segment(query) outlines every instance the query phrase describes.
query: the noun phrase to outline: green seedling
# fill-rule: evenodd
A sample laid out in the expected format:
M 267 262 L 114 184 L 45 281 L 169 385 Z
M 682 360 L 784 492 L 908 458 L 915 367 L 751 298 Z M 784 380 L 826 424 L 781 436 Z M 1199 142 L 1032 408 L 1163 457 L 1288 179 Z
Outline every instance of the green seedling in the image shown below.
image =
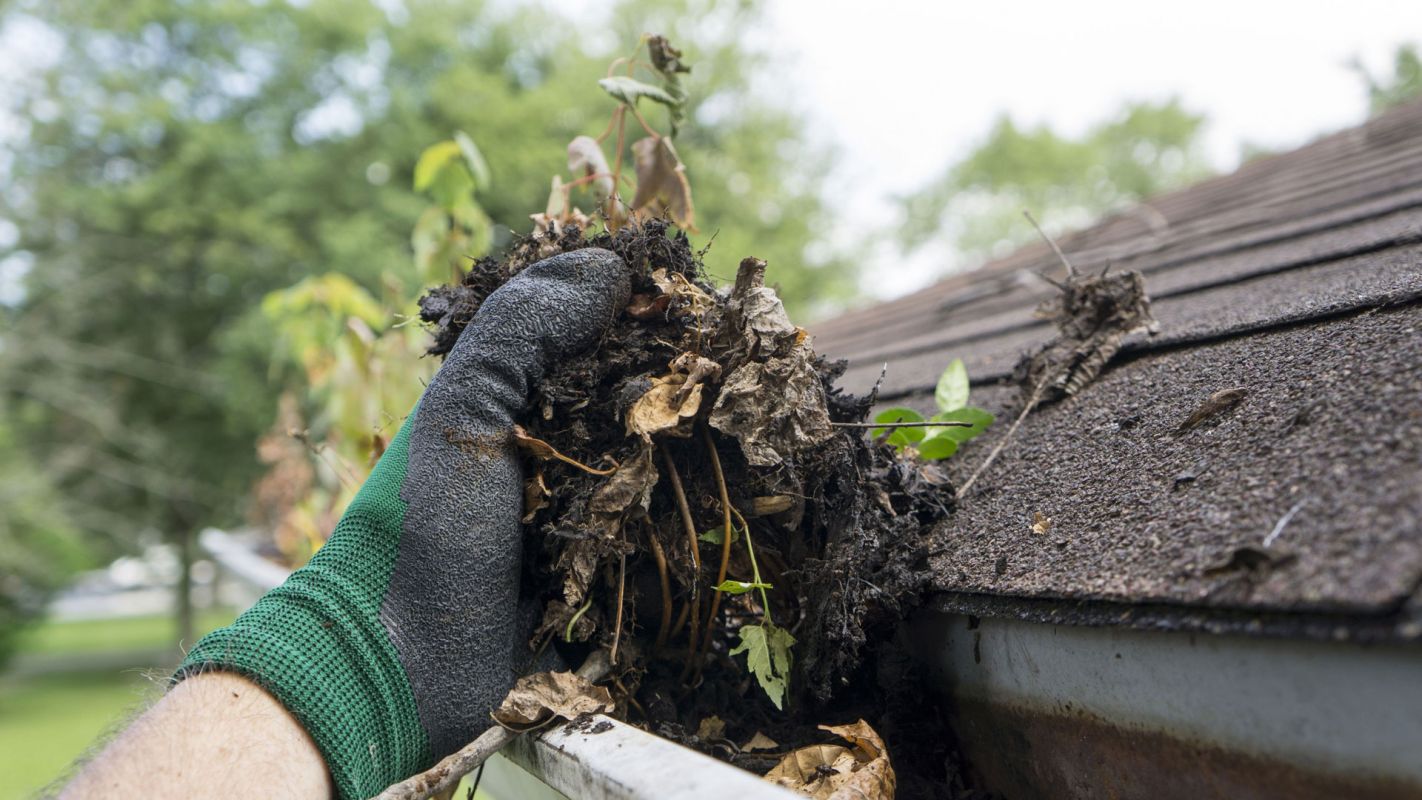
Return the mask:
M 961 359 L 954 359 L 942 373 L 936 385 L 934 398 L 938 413 L 926 419 L 917 411 L 903 407 L 889 408 L 876 415 L 874 422 L 886 426 L 873 429 L 871 436 L 882 437 L 902 455 L 911 453 L 924 460 L 942 460 L 953 456 L 962 444 L 982 434 L 995 420 L 994 415 L 982 409 L 968 406 L 970 386 L 965 366 Z M 896 423 L 928 423 L 932 422 L 965 423 L 951 426 L 887 427 Z

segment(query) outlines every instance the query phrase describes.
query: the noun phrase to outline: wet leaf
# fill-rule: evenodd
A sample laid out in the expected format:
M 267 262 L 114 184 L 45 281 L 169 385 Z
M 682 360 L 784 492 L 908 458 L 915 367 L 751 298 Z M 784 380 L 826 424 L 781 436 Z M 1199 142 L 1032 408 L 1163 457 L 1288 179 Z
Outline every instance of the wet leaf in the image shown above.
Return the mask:
M 681 398 L 688 376 L 675 374 L 652 378 L 652 386 L 630 407 L 625 424 L 629 435 L 650 435 L 663 433 L 686 438 L 691 435 L 692 423 L 700 408 L 703 388 L 700 383 L 693 385 Z
M 950 412 L 965 407 L 968 401 L 970 387 L 966 368 L 961 358 L 953 360 L 940 376 L 935 391 L 935 404 L 940 412 Z
M 732 656 L 744 653 L 747 657 L 748 668 L 777 709 L 783 709 L 783 699 L 787 689 L 792 662 L 791 648 L 796 641 L 789 631 L 765 621 L 763 625 L 743 625 L 739 630 L 740 643 L 728 654 Z
M 773 589 L 773 585 L 768 583 L 739 581 L 728 579 L 713 587 L 714 590 L 734 595 L 744 594 L 759 589 Z
M 632 144 L 637 188 L 632 204 L 632 210 L 645 210 L 653 216 L 660 216 L 664 211 L 678 226 L 692 229 L 694 216 L 690 185 L 686 177 L 684 165 L 679 158 L 670 139 L 666 137 L 645 137 Z
M 881 737 L 863 719 L 854 724 L 841 726 L 819 726 L 823 730 L 836 734 L 850 742 L 852 747 L 822 744 L 801 748 L 787 755 L 765 776 L 767 780 L 819 800 L 893 800 L 896 789 L 896 777 Z
M 589 510 L 604 515 L 620 515 L 635 507 L 648 508 L 651 492 L 658 478 L 658 473 L 652 460 L 650 443 L 644 443 L 635 456 L 624 461 L 604 484 L 595 491 L 588 504 Z
M 492 715 L 495 721 L 507 728 L 518 731 L 533 729 L 554 718 L 572 719 L 584 713 L 605 713 L 611 711 L 615 705 L 608 691 L 571 672 L 542 672 L 520 678 Z
M 671 108 L 678 106 L 679 101 L 663 89 L 627 76 L 614 76 L 598 80 L 598 85 L 611 96 L 629 105 L 635 105 L 639 99 L 645 98 Z

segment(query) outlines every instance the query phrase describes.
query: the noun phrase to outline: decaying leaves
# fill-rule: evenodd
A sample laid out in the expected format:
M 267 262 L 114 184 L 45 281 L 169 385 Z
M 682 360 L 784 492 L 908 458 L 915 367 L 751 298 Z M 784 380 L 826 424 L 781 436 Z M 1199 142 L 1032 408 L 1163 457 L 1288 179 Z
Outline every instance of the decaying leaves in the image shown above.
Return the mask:
M 740 363 L 727 376 L 708 422 L 720 431 L 738 439 L 747 462 L 755 466 L 775 466 L 828 439 L 834 434 L 827 411 L 824 389 L 814 365 L 814 355 L 802 330 L 791 323 L 773 289 L 764 286 L 765 262 L 754 258 L 742 261 L 729 306 L 731 333 Z
M 696 734 L 697 737 L 704 741 L 710 741 L 724 738 L 726 723 L 718 716 L 713 715 L 702 719 L 699 724 Z
M 1053 525 L 1053 520 L 1039 511 L 1034 511 L 1031 528 L 1034 533 L 1040 535 L 1045 534 L 1050 531 Z
M 1120 272 L 1069 276 L 1060 293 L 1039 306 L 1037 316 L 1055 321 L 1059 332 L 1057 337 L 1017 365 L 1015 376 L 1024 397 L 1036 396 L 1043 401 L 1074 395 L 1092 381 L 1119 350 L 1126 337 L 1137 332 L 1158 330 L 1158 324 L 1154 318 L 1142 275 L 1134 270 Z
M 896 789 L 896 779 L 883 739 L 862 719 L 853 724 L 841 726 L 818 726 L 823 730 L 836 734 L 851 743 L 851 747 L 826 744 L 814 745 L 796 750 L 785 757 L 765 776 L 767 780 L 818 800 L 893 800 Z
M 588 504 L 589 511 L 603 515 L 621 515 L 633 508 L 647 509 L 652 490 L 658 480 L 658 473 L 652 458 L 652 446 L 645 441 L 635 455 L 622 463 L 611 476 L 593 495 Z
M 768 751 L 773 751 L 779 749 L 779 743 L 764 734 L 763 732 L 758 731 L 744 744 L 739 749 L 743 752 Z
M 694 210 L 691 197 L 691 188 L 685 174 L 685 167 L 679 158 L 670 139 L 664 136 L 644 137 L 631 145 L 638 185 L 632 204 L 633 210 L 656 216 L 667 215 L 679 226 L 694 231 Z
M 585 135 L 576 137 L 569 143 L 567 150 L 568 159 L 566 164 L 571 172 L 590 179 L 590 185 L 596 198 L 599 203 L 605 202 L 613 193 L 614 185 L 610 167 L 600 145 L 594 138 Z
M 652 386 L 629 409 L 626 422 L 628 435 L 644 435 L 663 434 L 681 437 L 690 437 L 692 430 L 692 423 L 700 409 L 703 388 L 700 383 L 688 386 L 688 376 L 679 374 L 651 378 Z
M 524 493 L 524 515 L 521 522 L 525 524 L 531 523 L 539 511 L 547 507 L 550 492 L 540 468 L 525 480 Z
M 517 731 L 531 730 L 555 718 L 572 719 L 584 713 L 605 713 L 611 711 L 615 705 L 608 691 L 571 672 L 542 672 L 520 678 L 492 715 L 496 722 L 506 728 Z
M 1225 412 L 1240 404 L 1250 394 L 1246 387 L 1235 387 L 1220 390 L 1211 394 L 1209 398 L 1190 414 L 1184 422 L 1177 428 L 1176 433 L 1181 434 L 1193 429 L 1210 418 Z

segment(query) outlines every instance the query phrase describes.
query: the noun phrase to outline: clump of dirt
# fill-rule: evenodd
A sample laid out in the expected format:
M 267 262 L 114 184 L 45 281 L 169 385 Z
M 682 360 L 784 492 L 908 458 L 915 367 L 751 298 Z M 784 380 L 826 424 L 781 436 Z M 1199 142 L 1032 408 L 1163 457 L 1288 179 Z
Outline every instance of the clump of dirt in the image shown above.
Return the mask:
M 900 621 L 919 604 L 927 585 L 931 527 L 953 509 L 953 492 L 937 468 L 900 460 L 890 447 L 840 423 L 862 423 L 873 401 L 834 388 L 845 365 L 818 358 L 805 331 L 792 323 L 765 278 L 766 263 L 748 257 L 728 291 L 714 287 L 685 235 L 656 220 L 589 237 L 572 226 L 519 241 L 504 258 L 478 261 L 459 285 L 435 289 L 421 300 L 422 317 L 435 328 L 432 354 L 446 354 L 487 295 L 527 265 L 555 253 L 597 246 L 620 254 L 634 272 L 632 301 L 596 350 L 557 365 L 537 388 L 518 437 L 527 455 L 525 584 L 543 592 L 543 617 L 531 647 L 612 647 L 616 664 L 615 697 L 622 717 L 762 773 L 789 747 L 826 738 L 816 724 L 867 718 L 887 740 L 906 796 L 917 781 L 940 789 L 949 785 L 947 737 L 894 637 Z M 794 642 L 783 662 L 774 649 L 759 667 L 735 651 L 746 625 L 787 632 Z M 775 749 L 743 749 L 757 732 L 775 741 Z M 724 579 L 753 584 L 758 573 L 762 585 L 714 591 Z

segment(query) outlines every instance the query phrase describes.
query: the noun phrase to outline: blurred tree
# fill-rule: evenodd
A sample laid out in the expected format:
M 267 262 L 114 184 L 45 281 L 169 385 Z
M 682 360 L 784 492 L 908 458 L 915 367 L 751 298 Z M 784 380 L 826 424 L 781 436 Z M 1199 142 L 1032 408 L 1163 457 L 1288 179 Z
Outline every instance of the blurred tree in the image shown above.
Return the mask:
M 1031 210 L 1051 230 L 1078 228 L 1105 214 L 1160 192 L 1191 183 L 1209 174 L 1199 137 L 1205 117 L 1184 109 L 1177 98 L 1160 103 L 1130 102 L 1114 118 L 1090 128 L 1081 138 L 1066 138 L 1044 124 L 1025 130 L 1003 115 L 980 146 L 925 187 L 902 200 L 906 219 L 900 239 L 909 251 L 933 240 L 946 238 L 961 257 L 973 259 L 1002 255 L 1033 239 L 1036 234 L 1022 219 L 1022 210 Z
M 1422 56 L 1416 44 L 1406 44 L 1398 47 L 1394 53 L 1391 75 L 1374 75 L 1359 59 L 1354 59 L 1351 66 L 1360 74 L 1366 85 L 1369 99 L 1370 113 L 1374 115 L 1408 102 L 1422 94 Z
M 21 124 L 0 150 L 0 212 L 20 233 L 0 240 L 0 265 L 20 286 L 5 299 L 0 382 L 16 413 L 15 436 L 51 483 L 69 518 L 111 547 L 165 536 L 185 553 L 198 526 L 239 521 L 248 488 L 260 470 L 252 445 L 276 418 L 278 387 L 307 381 L 276 336 L 277 322 L 259 306 L 268 293 L 335 270 L 375 299 L 389 323 L 426 278 L 410 268 L 410 231 L 425 205 L 410 186 L 417 153 L 463 129 L 482 145 L 494 186 L 479 197 L 498 246 L 543 208 L 550 176 L 564 168 L 566 142 L 604 121 L 613 102 L 595 84 L 613 50 L 628 49 L 637 37 L 586 31 L 546 13 L 458 0 L 260 2 L 148 0 L 16 0 L 0 7 L 0 28 L 53 41 L 58 52 L 6 86 L 9 118 Z M 752 90 L 748 75 L 761 61 L 738 44 L 738 32 L 755 23 L 755 2 L 683 2 L 618 5 L 612 18 L 637 33 L 669 19 L 696 21 L 675 31 L 696 70 L 688 79 L 693 120 L 678 143 L 695 183 L 702 241 L 722 230 L 709 259 L 713 272 L 730 277 L 739 258 L 752 252 L 770 260 L 792 308 L 845 295 L 852 285 L 846 259 L 809 263 L 815 227 L 828 225 L 794 116 Z

